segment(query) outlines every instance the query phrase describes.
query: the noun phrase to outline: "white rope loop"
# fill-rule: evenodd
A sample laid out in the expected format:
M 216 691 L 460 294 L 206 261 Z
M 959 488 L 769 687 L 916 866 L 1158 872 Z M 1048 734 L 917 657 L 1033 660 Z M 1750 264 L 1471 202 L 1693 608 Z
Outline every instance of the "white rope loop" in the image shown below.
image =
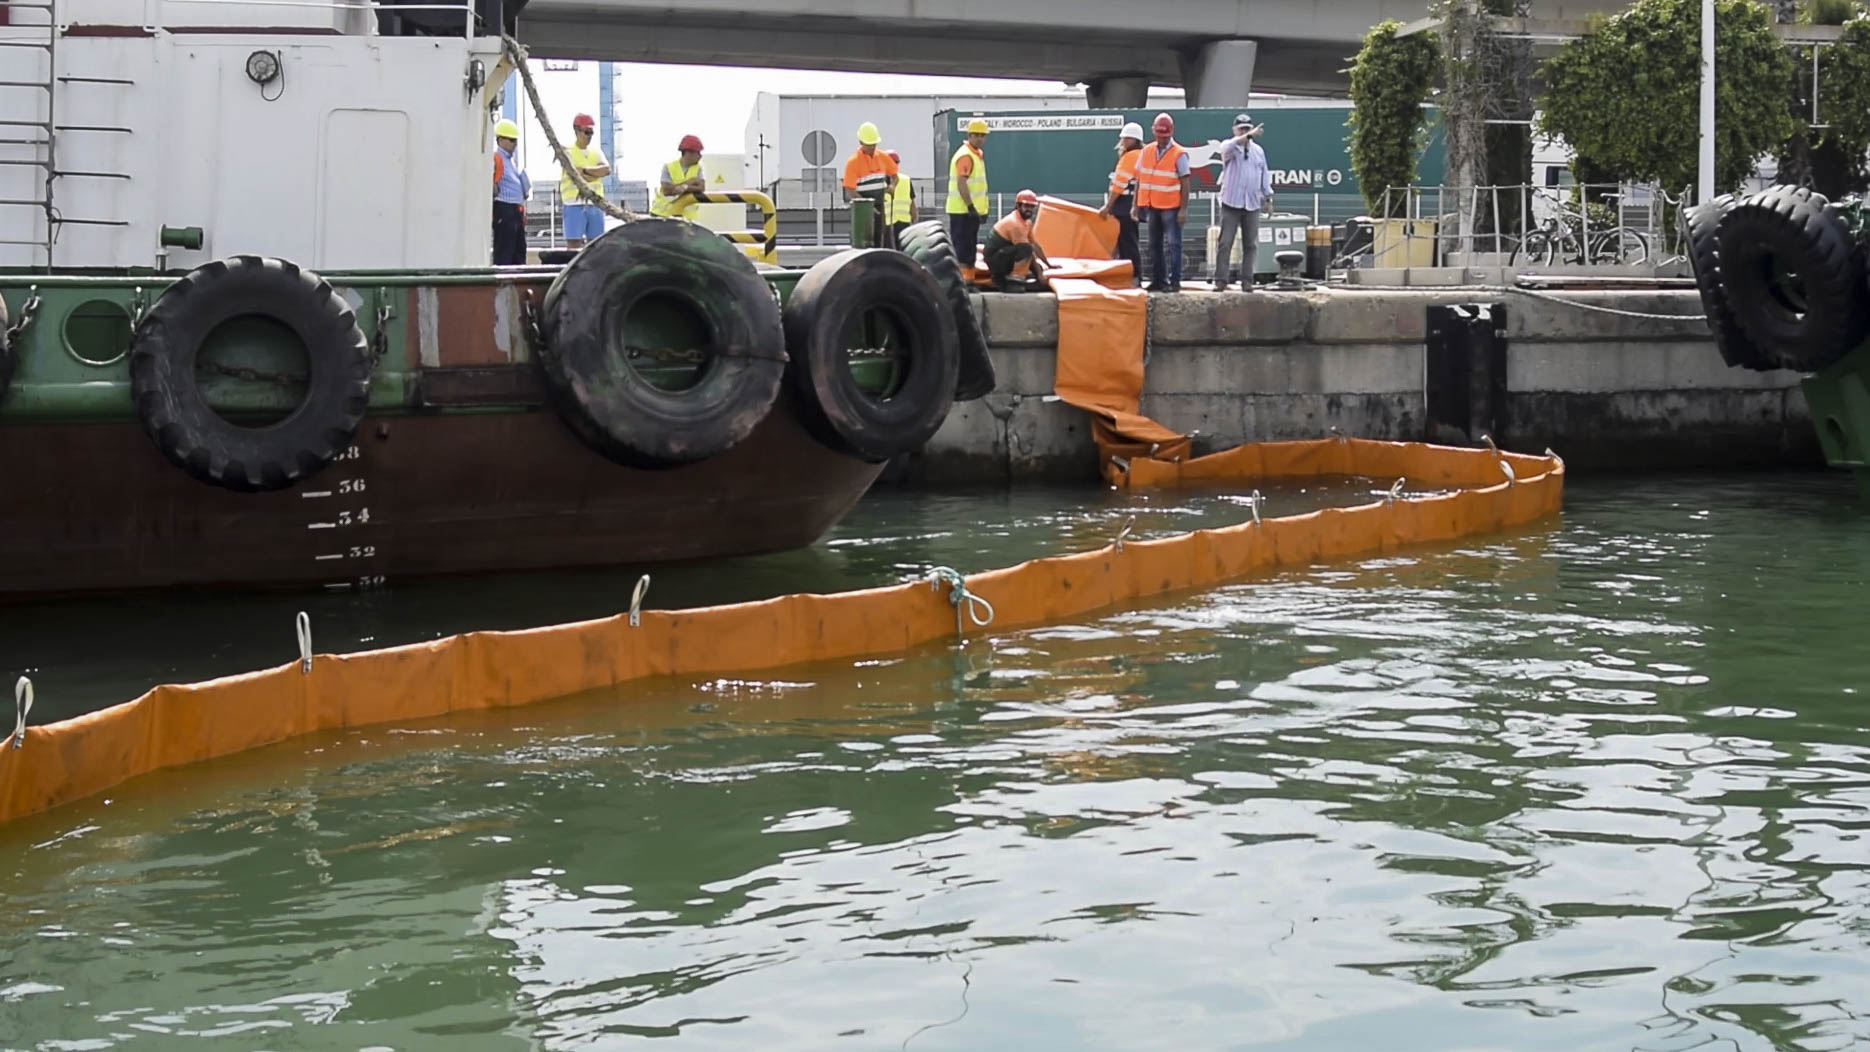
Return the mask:
M 639 627 L 642 603 L 649 589 L 651 578 L 649 574 L 643 574 L 633 589 L 629 611 L 629 627 Z
M 928 576 L 932 590 L 939 592 L 942 584 L 950 586 L 949 601 L 955 610 L 957 637 L 965 637 L 963 613 L 978 627 L 985 627 L 993 621 L 995 612 L 990 602 L 967 588 L 965 578 L 955 569 L 943 566 L 931 569 Z
M 300 656 L 301 674 L 309 674 L 312 669 L 313 659 L 312 638 L 309 617 L 305 611 L 299 611 L 296 618 L 296 633 Z
M 1390 487 L 1387 494 L 1386 503 L 1392 505 L 1401 497 L 1406 484 L 1406 478 L 1399 478 Z
M 1249 505 L 1253 523 L 1256 527 L 1261 525 L 1262 521 L 1261 510 L 1265 499 L 1260 491 L 1256 489 L 1250 494 Z
M 27 723 L 27 719 L 34 702 L 34 688 L 30 678 L 21 675 L 16 683 L 15 690 L 16 712 L 16 724 L 8 740 L 12 748 L 17 750 L 23 746 Z
M 1481 437 L 1486 446 L 1496 456 L 1496 461 L 1510 485 L 1517 482 L 1516 473 L 1489 434 L 1483 433 Z
M 1125 540 L 1132 534 L 1136 519 L 1132 515 L 1118 533 L 1113 543 L 1116 552 L 1120 554 L 1123 550 Z

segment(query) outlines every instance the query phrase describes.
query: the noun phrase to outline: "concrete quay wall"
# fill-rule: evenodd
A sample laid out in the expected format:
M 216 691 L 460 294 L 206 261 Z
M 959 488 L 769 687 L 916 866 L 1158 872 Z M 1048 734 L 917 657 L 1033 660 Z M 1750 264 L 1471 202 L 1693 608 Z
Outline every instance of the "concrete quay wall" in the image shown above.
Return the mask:
M 1550 447 L 1580 470 L 1686 469 L 1823 463 L 1795 372 L 1758 373 L 1725 367 L 1714 347 L 1694 291 L 1604 291 L 1551 293 L 1565 301 L 1638 313 L 1694 316 L 1686 322 L 1625 317 L 1507 292 L 1449 289 L 1192 294 L 1152 296 L 1142 413 L 1194 436 L 1197 454 L 1243 442 L 1320 437 L 1335 427 L 1348 436 L 1469 443 L 1486 431 L 1504 448 L 1536 452 Z M 1096 457 L 1087 414 L 1053 397 L 1058 304 L 1054 296 L 988 294 L 975 300 L 999 376 L 998 390 L 982 400 L 957 406 L 929 444 L 890 474 L 906 481 L 943 484 L 971 481 L 1066 480 L 1095 478 Z M 1479 341 L 1447 338 L 1445 307 L 1489 304 Z

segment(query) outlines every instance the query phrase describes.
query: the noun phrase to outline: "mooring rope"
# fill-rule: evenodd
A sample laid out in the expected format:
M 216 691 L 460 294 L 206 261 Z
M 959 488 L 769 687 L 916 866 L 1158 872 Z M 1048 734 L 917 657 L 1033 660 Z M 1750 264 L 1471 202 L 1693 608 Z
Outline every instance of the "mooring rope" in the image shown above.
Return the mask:
M 943 566 L 931 569 L 928 574 L 932 590 L 939 591 L 944 582 L 950 586 L 949 601 L 955 610 L 957 637 L 964 637 L 963 609 L 977 627 L 987 627 L 993 620 L 996 612 L 989 601 L 968 589 L 963 575 L 953 568 Z
M 8 740 L 12 748 L 18 749 L 23 745 L 27 723 L 27 718 L 34 701 L 34 690 L 32 682 L 28 677 L 22 676 L 17 680 L 15 689 L 16 711 L 16 724 Z
M 601 190 L 594 188 L 571 161 L 555 132 L 538 92 L 521 45 L 510 34 L 502 33 L 501 38 L 504 52 L 519 74 L 533 110 L 561 167 L 580 192 L 586 203 L 594 204 L 606 213 L 624 222 L 632 222 L 641 217 L 607 200 Z

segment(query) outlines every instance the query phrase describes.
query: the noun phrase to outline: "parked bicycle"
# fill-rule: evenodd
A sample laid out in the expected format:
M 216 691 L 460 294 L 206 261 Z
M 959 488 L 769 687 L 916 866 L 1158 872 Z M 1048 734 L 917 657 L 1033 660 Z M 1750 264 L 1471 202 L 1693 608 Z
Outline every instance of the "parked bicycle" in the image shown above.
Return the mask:
M 1584 214 L 1568 206 L 1557 194 L 1546 188 L 1536 187 L 1531 192 L 1551 204 L 1551 216 L 1516 243 L 1509 259 L 1510 266 L 1523 263 L 1549 265 L 1560 263 L 1590 265 L 1639 264 L 1648 261 L 1650 249 L 1648 238 L 1643 233 L 1620 224 L 1587 226 Z M 1603 195 L 1613 208 L 1620 209 L 1622 194 Z

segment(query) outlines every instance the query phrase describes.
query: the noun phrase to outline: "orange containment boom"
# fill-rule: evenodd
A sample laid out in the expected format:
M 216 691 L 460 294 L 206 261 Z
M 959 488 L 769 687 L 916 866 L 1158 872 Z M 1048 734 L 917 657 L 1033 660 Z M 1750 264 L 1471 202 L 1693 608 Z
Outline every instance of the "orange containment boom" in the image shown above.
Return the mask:
M 723 607 L 635 614 L 523 631 L 469 633 L 427 643 L 342 655 L 311 655 L 283 667 L 190 685 L 157 687 L 136 700 L 47 726 L 27 727 L 0 743 L 0 822 L 98 793 L 139 774 L 240 752 L 317 731 L 426 719 L 454 712 L 524 705 L 651 677 L 743 673 L 823 660 L 845 660 L 897 653 L 964 633 L 967 619 L 1003 630 L 1049 624 L 1175 592 L 1204 589 L 1270 569 L 1361 555 L 1523 526 L 1559 511 L 1564 464 L 1556 457 L 1339 438 L 1253 445 L 1181 463 L 1130 462 L 1122 468 L 1131 485 L 1215 484 L 1323 474 L 1406 478 L 1422 485 L 1479 487 L 1418 498 L 1398 494 L 1364 505 L 1258 520 L 1227 527 L 1150 540 L 1116 540 L 1106 547 L 967 576 L 939 570 L 923 581 L 831 595 L 801 594 Z

